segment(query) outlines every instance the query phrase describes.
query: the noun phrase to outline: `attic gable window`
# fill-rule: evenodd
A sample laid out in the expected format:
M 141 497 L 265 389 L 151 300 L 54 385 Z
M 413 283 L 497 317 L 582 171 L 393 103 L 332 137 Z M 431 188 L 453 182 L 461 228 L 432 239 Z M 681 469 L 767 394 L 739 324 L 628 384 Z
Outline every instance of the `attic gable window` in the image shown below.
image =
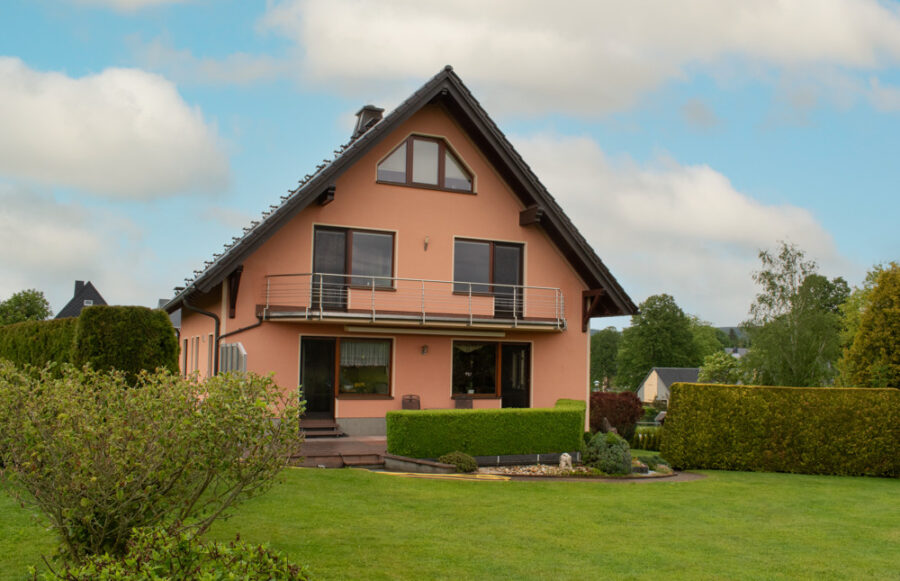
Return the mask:
M 377 170 L 377 180 L 381 182 L 413 186 L 467 192 L 473 192 L 473 178 L 443 140 L 418 136 L 410 136 L 379 164 Z

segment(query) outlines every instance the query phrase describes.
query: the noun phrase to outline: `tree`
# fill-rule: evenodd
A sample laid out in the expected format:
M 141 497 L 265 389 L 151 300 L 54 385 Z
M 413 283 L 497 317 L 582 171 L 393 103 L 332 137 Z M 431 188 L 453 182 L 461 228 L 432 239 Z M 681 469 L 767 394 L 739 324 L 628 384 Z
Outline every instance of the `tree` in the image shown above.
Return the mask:
M 27 289 L 14 294 L 8 299 L 0 302 L 0 326 L 31 320 L 43 320 L 49 318 L 52 314 L 49 303 L 41 291 L 34 289 Z
M 699 373 L 698 381 L 705 383 L 734 384 L 741 382 L 740 364 L 738 360 L 731 355 L 724 351 L 720 350 L 707 356 L 703 361 Z
M 631 326 L 623 331 L 617 363 L 618 368 L 617 383 L 634 391 L 652 367 L 697 367 L 701 360 L 691 327 L 691 320 L 675 302 L 674 298 L 668 294 L 652 295 L 639 306 L 639 314 L 632 316 Z
M 711 324 L 702 320 L 695 316 L 689 316 L 691 330 L 697 350 L 698 357 L 702 360 L 716 352 L 720 352 L 726 347 L 727 337 L 722 331 L 711 326 Z
M 805 259 L 805 253 L 792 244 L 783 242 L 777 255 L 762 250 L 759 254 L 763 269 L 753 274 L 754 281 L 763 288 L 750 310 L 751 318 L 743 325 L 751 340 L 751 347 L 746 357 L 746 364 L 752 375 L 751 381 L 765 385 L 802 386 L 817 386 L 830 384 L 835 372 L 835 363 L 840 352 L 840 324 L 839 307 L 849 293 L 849 287 L 841 277 L 830 280 L 818 274 L 815 261 Z
M 617 371 L 617 357 L 622 335 L 615 327 L 610 326 L 591 335 L 590 373 L 591 383 L 598 382 L 600 386 L 608 386 L 612 384 Z
M 857 330 L 851 346 L 845 351 L 844 364 L 845 375 L 851 384 L 862 387 L 900 387 L 900 265 L 893 263 L 889 267 L 881 270 L 868 297 L 867 306 L 860 316 Z

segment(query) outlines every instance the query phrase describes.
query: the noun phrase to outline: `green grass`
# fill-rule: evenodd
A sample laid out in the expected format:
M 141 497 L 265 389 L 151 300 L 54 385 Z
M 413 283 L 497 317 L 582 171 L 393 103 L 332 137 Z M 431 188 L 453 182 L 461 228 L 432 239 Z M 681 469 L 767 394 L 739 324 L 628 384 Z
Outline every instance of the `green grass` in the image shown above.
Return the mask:
M 615 483 L 583 482 L 470 482 L 412 479 L 357 470 L 290 469 L 272 491 L 241 506 L 237 516 L 212 528 L 211 537 L 227 541 L 238 531 L 246 541 L 267 542 L 309 567 L 317 579 L 603 579 L 897 579 L 900 563 L 900 480 L 751 473 L 709 472 L 707 479 L 690 482 Z M 9 579 L 49 550 L 51 536 L 29 522 L 6 496 L 0 494 L 0 575 Z

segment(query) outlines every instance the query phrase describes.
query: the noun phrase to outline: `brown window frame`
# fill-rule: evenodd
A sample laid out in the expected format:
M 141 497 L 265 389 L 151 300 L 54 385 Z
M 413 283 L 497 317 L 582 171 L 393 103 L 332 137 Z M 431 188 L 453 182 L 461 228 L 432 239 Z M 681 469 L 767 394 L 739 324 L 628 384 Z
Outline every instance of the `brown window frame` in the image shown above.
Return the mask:
M 337 399 L 393 399 L 392 393 L 394 366 L 394 343 L 393 338 L 342 337 L 335 337 L 335 342 L 334 397 Z M 388 375 L 388 394 L 368 393 L 358 393 L 341 391 L 340 373 L 341 367 L 341 344 L 344 340 L 358 342 L 388 342 L 389 348 Z
M 352 270 L 353 246 L 353 233 L 365 233 L 387 235 L 391 236 L 390 286 L 379 286 L 373 285 L 375 290 L 390 291 L 395 291 L 395 277 L 396 232 L 371 229 L 355 228 L 321 225 L 315 225 L 313 235 L 313 267 L 315 263 L 315 231 L 321 230 L 345 233 L 345 246 L 344 269 L 345 284 L 346 288 L 371 290 L 373 288 L 366 285 L 355 285 L 350 283 L 354 276 L 364 278 L 369 275 L 354 274 Z
M 503 345 L 523 345 L 528 346 L 529 352 L 529 357 L 531 356 L 532 344 L 528 342 L 516 341 L 484 341 L 465 339 L 451 340 L 451 399 L 465 398 L 480 399 L 501 399 L 503 395 L 501 390 L 502 350 Z M 495 356 L 494 383 L 494 394 L 484 394 L 461 392 L 454 391 L 455 387 L 453 383 L 453 355 L 455 347 L 457 343 L 494 345 L 496 351 Z
M 475 176 L 462 161 L 453 149 L 448 146 L 446 140 L 442 138 L 424 136 L 412 134 L 388 153 L 381 161 L 388 159 L 401 147 L 406 145 L 406 180 L 403 182 L 377 179 L 378 168 L 376 165 L 376 183 L 405 186 L 450 192 L 474 194 Z M 438 144 L 438 184 L 430 184 L 413 181 L 413 140 L 429 141 Z M 470 184 L 470 189 L 449 188 L 445 184 L 445 162 L 447 153 L 454 157 L 461 169 L 468 175 Z
M 454 287 L 453 293 L 467 295 L 470 293 L 464 290 L 456 290 L 456 284 L 464 285 L 471 284 L 467 281 L 456 280 L 456 242 L 463 242 L 488 244 L 490 248 L 488 267 L 489 281 L 485 282 L 471 283 L 472 285 L 485 286 L 489 286 L 490 290 L 486 292 L 472 292 L 471 295 L 482 296 L 492 296 L 496 293 L 494 277 L 495 248 L 497 245 L 509 247 L 517 247 L 519 250 L 519 267 L 520 281 L 517 286 L 524 286 L 524 257 L 525 243 L 507 242 L 461 237 L 454 237 L 453 270 L 452 276 Z

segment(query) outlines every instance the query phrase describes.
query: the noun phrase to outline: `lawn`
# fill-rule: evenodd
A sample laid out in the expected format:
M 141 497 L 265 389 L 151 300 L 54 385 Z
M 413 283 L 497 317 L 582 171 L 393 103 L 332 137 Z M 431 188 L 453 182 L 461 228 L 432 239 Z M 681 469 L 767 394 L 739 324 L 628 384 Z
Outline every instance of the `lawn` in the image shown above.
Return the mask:
M 476 579 L 499 578 L 538 579 L 638 578 L 711 579 L 896 579 L 900 561 L 900 480 L 748 473 L 707 472 L 708 478 L 692 482 L 613 483 L 581 482 L 464 482 L 412 479 L 357 470 L 290 469 L 273 491 L 242 506 L 234 519 L 216 525 L 210 535 L 225 540 L 238 531 L 247 541 L 267 541 L 309 567 L 317 579 Z M 0 493 L 0 576 L 11 579 L 50 548 L 51 536 L 34 523 L 4 494 Z

